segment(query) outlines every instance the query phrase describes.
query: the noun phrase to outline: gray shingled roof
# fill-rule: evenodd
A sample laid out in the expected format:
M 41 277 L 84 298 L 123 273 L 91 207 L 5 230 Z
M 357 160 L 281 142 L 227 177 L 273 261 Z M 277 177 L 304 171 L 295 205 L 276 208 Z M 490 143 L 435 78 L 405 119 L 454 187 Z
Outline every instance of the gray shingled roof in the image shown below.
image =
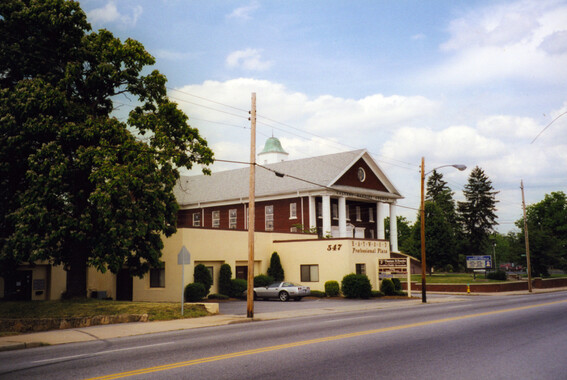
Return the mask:
M 363 155 L 369 155 L 364 149 L 353 151 L 262 165 L 267 168 L 287 175 L 283 178 L 275 175 L 274 172 L 261 167 L 256 167 L 256 198 L 317 190 L 323 190 L 321 186 L 330 186 Z M 244 168 L 213 173 L 209 176 L 202 175 L 194 176 L 182 176 L 174 190 L 176 198 L 181 206 L 192 204 L 241 200 L 247 200 L 249 193 L 249 168 Z M 389 185 L 394 197 L 399 198 L 399 193 L 386 178 L 385 185 Z M 295 179 L 288 176 L 307 180 L 311 183 Z

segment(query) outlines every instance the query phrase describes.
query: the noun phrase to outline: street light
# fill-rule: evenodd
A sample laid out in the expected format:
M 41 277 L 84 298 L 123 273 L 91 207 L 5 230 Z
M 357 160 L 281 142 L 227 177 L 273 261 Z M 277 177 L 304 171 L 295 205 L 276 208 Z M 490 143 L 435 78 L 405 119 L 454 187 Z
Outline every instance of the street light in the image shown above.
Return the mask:
M 445 165 L 440 166 L 426 173 L 425 172 L 424 157 L 422 157 L 421 168 L 421 205 L 420 209 L 421 215 L 421 263 L 422 274 L 421 272 L 422 282 L 422 303 L 427 303 L 426 294 L 426 264 L 425 241 L 425 208 L 424 210 L 425 197 L 424 192 L 425 176 L 430 173 L 434 170 L 441 168 L 450 166 L 462 171 L 466 169 L 466 166 L 461 164 Z

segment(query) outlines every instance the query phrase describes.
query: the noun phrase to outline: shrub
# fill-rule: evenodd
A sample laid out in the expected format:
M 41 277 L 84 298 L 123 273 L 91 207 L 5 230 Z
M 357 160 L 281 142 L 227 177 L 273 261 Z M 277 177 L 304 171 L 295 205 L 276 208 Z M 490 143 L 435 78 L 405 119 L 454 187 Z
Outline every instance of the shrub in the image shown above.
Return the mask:
M 236 298 L 242 298 L 243 296 L 243 292 L 247 290 L 247 281 L 243 279 L 232 279 L 231 282 L 231 292 L 230 296 Z
M 507 275 L 505 271 L 499 270 L 498 271 L 490 272 L 487 274 L 487 278 L 490 279 L 495 280 L 504 281 L 507 279 Z
M 196 283 L 200 283 L 204 286 L 205 290 L 205 296 L 210 293 L 209 292 L 213 282 L 210 272 L 203 264 L 197 264 L 199 265 L 195 266 L 194 273 L 194 282 Z
M 272 277 L 274 281 L 283 281 L 284 279 L 284 270 L 281 264 L 280 258 L 277 252 L 273 252 L 273 253 L 270 260 L 270 265 L 267 271 L 267 274 Z
M 326 293 L 321 291 L 313 290 L 311 290 L 310 295 L 310 296 L 314 297 L 323 298 L 326 296 Z
M 380 286 L 380 291 L 385 294 L 384 295 L 388 296 L 392 296 L 396 294 L 396 292 L 394 284 L 392 280 L 388 279 L 383 279 Z
M 372 290 L 371 295 L 371 296 L 376 298 L 381 297 L 385 296 L 383 295 L 385 294 L 380 291 L 374 290 Z
M 394 289 L 396 292 L 400 292 L 402 291 L 402 287 L 401 282 L 398 278 L 392 278 L 393 286 L 394 284 Z
M 225 295 L 229 296 L 231 293 L 231 283 L 232 273 L 230 265 L 225 263 L 221 265 L 219 273 L 219 281 L 218 285 L 219 289 L 219 293 Z
M 370 281 L 366 275 L 352 273 L 348 275 L 344 276 L 341 285 L 341 290 L 344 296 L 348 298 L 359 298 L 368 299 L 371 295 L 371 286 Z
M 445 272 L 448 273 L 452 273 L 454 272 L 454 268 L 453 265 L 449 264 L 447 264 L 445 268 Z
M 259 275 L 254 277 L 254 287 L 265 287 L 269 285 L 274 282 L 274 278 L 270 276 L 261 274 Z
M 212 294 L 208 294 L 210 295 L 206 298 L 211 299 L 224 300 L 229 299 L 229 296 L 222 294 L 214 293 Z
M 184 292 L 184 297 L 186 302 L 197 302 L 201 300 L 205 297 L 207 293 L 203 284 L 196 282 L 194 283 L 190 283 L 185 287 Z
M 325 282 L 324 287 L 325 285 L 325 292 L 328 297 L 335 297 L 339 295 L 340 289 L 338 282 L 333 280 L 332 280 Z

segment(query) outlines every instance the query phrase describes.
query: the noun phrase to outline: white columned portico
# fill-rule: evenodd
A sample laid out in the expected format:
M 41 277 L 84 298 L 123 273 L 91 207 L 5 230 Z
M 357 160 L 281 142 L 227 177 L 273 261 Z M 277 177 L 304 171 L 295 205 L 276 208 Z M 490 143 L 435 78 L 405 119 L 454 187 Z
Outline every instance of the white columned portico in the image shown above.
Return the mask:
M 380 239 L 385 239 L 385 232 L 384 219 L 385 219 L 383 203 L 381 202 L 377 202 L 376 205 L 376 214 L 377 234 L 377 238 Z
M 340 238 L 347 237 L 347 233 L 346 212 L 346 198 L 344 197 L 340 197 L 338 201 L 338 206 L 339 228 L 339 234 Z
M 316 204 L 316 200 L 314 196 L 309 196 L 309 229 L 312 230 L 316 229 L 317 225 L 316 221 L 317 219 Z
M 328 195 L 323 195 L 322 198 L 322 234 L 323 237 L 331 234 L 331 209 L 330 196 Z
M 393 252 L 398 252 L 398 242 L 397 221 L 396 206 L 393 202 L 390 205 L 390 251 Z

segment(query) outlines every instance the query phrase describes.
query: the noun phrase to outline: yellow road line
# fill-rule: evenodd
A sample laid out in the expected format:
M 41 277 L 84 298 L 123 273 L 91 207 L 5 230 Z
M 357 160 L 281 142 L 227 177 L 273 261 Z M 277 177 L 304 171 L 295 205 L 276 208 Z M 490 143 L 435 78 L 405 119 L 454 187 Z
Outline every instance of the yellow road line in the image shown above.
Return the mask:
M 561 300 L 552 302 L 488 312 L 478 313 L 459 316 L 396 326 L 338 335 L 272 346 L 236 352 L 232 353 L 180 362 L 146 368 L 113 374 L 92 378 L 86 380 L 106 380 L 115 379 L 138 375 L 146 374 L 199 364 L 217 361 L 244 356 L 251 355 L 273 351 L 331 341 L 386 332 L 399 330 L 442 323 L 466 319 L 524 310 L 563 303 L 567 303 L 567 300 Z

